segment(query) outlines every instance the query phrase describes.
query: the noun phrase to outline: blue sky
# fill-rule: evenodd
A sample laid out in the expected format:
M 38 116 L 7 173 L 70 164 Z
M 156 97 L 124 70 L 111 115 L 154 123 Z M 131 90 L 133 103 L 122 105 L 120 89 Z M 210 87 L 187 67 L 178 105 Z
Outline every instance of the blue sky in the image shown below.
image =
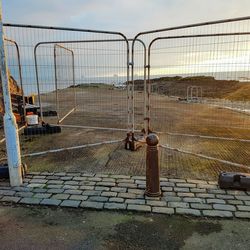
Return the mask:
M 32 24 L 49 25 L 84 28 L 121 31 L 127 35 L 131 36 L 140 31 L 148 30 L 156 28 L 166 27 L 189 23 L 227 18 L 250 15 L 250 0 L 3 0 L 3 18 L 5 22 Z

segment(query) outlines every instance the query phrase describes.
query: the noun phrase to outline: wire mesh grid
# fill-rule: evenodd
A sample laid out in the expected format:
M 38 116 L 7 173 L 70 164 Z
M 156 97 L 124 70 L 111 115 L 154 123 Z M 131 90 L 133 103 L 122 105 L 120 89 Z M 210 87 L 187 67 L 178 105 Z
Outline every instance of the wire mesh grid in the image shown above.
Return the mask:
M 33 50 L 38 43 L 50 42 L 50 44 L 41 44 L 37 50 L 37 65 L 44 107 L 61 110 L 56 105 L 55 73 L 58 75 L 59 93 L 62 92 L 62 99 L 66 98 L 65 103 L 61 102 L 70 111 L 72 106 L 66 104 L 76 90 L 76 110 L 62 121 L 62 134 L 32 138 L 22 138 L 23 154 L 46 151 L 46 158 L 41 155 L 25 158 L 32 166 L 37 166 L 37 170 L 46 171 L 58 170 L 63 163 L 65 170 L 84 170 L 110 173 L 143 174 L 145 170 L 145 147 L 133 153 L 124 150 L 122 139 L 127 128 L 137 131 L 146 130 L 150 119 L 150 128 L 159 133 L 161 146 L 160 153 L 162 175 L 209 179 L 217 177 L 218 172 L 222 170 L 248 171 L 249 161 L 249 118 L 247 114 L 249 107 L 247 88 L 243 92 L 245 97 L 240 99 L 224 98 L 224 96 L 243 84 L 248 88 L 248 42 L 249 35 L 220 36 L 179 38 L 179 36 L 188 36 L 223 33 L 237 33 L 248 32 L 249 18 L 243 18 L 235 21 L 230 20 L 197 25 L 189 25 L 139 34 L 133 42 L 129 42 L 133 53 L 128 61 L 128 48 L 124 38 L 117 34 L 95 34 L 73 30 L 58 30 L 31 28 L 6 25 L 6 33 L 10 38 L 18 40 L 21 48 L 24 89 L 26 95 L 33 93 L 37 94 Z M 55 71 L 54 54 L 55 43 L 74 52 L 75 89 L 71 87 L 73 71 L 70 70 L 72 64 L 67 53 L 63 50 L 59 50 L 58 67 Z M 201 88 L 202 96 L 200 98 L 197 89 L 192 92 L 191 100 L 186 100 L 188 87 Z M 153 39 L 167 36 L 177 38 L 159 40 L 152 45 L 148 59 L 148 46 Z M 131 82 L 126 77 L 129 60 L 132 71 Z M 114 140 L 112 144 L 101 145 L 97 143 L 108 140 Z M 46 116 L 46 121 L 54 123 L 58 120 Z M 85 148 L 67 148 L 82 145 L 89 145 Z M 124 41 L 93 42 L 99 40 L 115 40 Z M 72 91 L 68 99 L 65 91 Z M 53 149 L 67 149 L 63 151 L 53 151 Z M 149 74 L 147 83 L 145 73 Z M 74 42 L 78 40 L 90 42 Z M 67 88 L 63 88 L 65 81 Z
M 217 173 L 222 170 L 248 171 L 250 155 L 249 126 L 250 118 L 249 107 L 250 101 L 249 68 L 250 64 L 249 57 L 249 18 L 244 18 L 233 22 L 229 20 L 225 22 L 209 23 L 139 33 L 136 37 L 142 39 L 148 46 L 148 57 L 147 64 L 148 72 L 147 91 L 149 97 L 147 101 L 147 115 L 150 119 L 148 125 L 148 129 L 159 133 L 162 153 L 161 164 L 162 168 L 166 168 L 171 165 L 178 169 L 186 165 L 190 166 L 192 172 L 202 160 L 205 172 L 212 164 Z M 139 86 L 134 82 L 136 90 Z M 179 155 L 171 160 L 175 154 Z

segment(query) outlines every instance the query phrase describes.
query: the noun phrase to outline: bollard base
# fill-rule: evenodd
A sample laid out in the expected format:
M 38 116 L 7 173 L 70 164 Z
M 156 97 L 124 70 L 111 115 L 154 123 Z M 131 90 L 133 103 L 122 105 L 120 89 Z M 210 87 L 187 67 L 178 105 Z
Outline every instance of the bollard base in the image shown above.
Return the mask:
M 154 193 L 146 190 L 145 193 L 146 196 L 151 197 L 161 197 L 162 193 L 161 191 L 157 192 Z

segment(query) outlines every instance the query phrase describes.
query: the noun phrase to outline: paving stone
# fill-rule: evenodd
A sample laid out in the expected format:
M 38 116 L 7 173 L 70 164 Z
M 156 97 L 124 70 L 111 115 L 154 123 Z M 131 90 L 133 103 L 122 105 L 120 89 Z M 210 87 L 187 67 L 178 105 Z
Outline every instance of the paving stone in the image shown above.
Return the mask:
M 250 212 L 250 206 L 239 205 L 237 206 L 238 210 L 242 211 L 246 211 Z
M 60 180 L 49 180 L 47 183 L 47 185 L 51 184 L 55 184 L 60 185 L 64 183 L 64 181 Z
M 87 208 L 102 209 L 103 209 L 104 205 L 104 203 L 100 202 L 88 201 L 84 201 L 79 205 L 82 207 Z
M 167 205 L 166 201 L 160 201 L 148 200 L 147 199 L 146 204 L 149 205 L 157 207 L 166 206 Z
M 93 189 L 98 187 L 84 185 L 79 187 L 81 188 L 79 189 L 84 190 L 95 190 Z
M 138 194 L 141 195 L 142 193 L 142 196 L 145 192 L 145 190 L 137 189 L 131 189 L 129 188 L 127 192 L 130 193 Z
M 144 197 L 145 200 L 151 200 L 160 201 L 162 197 L 150 197 L 146 195 Z
M 250 201 L 250 196 L 239 195 L 235 195 L 235 198 L 238 200 Z
M 170 178 L 169 181 L 171 182 L 180 183 L 184 183 L 187 181 L 184 179 L 180 179 Z
M 206 191 L 206 189 L 196 188 L 192 188 L 189 190 L 193 193 L 205 193 Z
M 146 184 L 138 184 L 137 188 L 140 189 L 146 189 Z
M 233 213 L 229 211 L 215 210 L 203 210 L 203 215 L 209 217 L 233 217 Z
M 119 183 L 135 183 L 135 180 L 133 179 L 117 179 L 116 182 Z
M 117 196 L 117 192 L 103 191 L 101 194 L 101 196 L 112 197 L 116 197 Z
M 141 199 L 127 199 L 126 198 L 125 203 L 130 204 L 136 204 L 141 205 L 139 204 L 144 205 L 145 204 L 145 200 Z
M 58 172 L 53 175 L 55 176 L 60 176 L 58 177 L 62 176 L 66 176 L 66 172 Z
M 205 210 L 212 209 L 212 205 L 206 204 L 196 203 L 192 203 L 190 204 L 191 208 L 202 210 L 207 209 Z
M 27 187 L 32 188 L 43 188 L 47 185 L 46 184 L 32 183 L 30 184 L 28 184 Z
M 164 191 L 170 192 L 173 191 L 173 187 L 161 187 L 161 190 Z
M 56 194 L 51 197 L 52 199 L 56 199 L 61 200 L 68 199 L 70 195 L 68 194 L 63 194 L 65 193 L 61 194 Z
M 146 177 L 144 176 L 132 176 L 131 179 L 142 180 L 146 180 Z
M 107 174 L 96 174 L 95 177 L 106 178 L 110 176 Z
M 81 201 L 75 200 L 64 200 L 60 205 L 60 206 L 65 207 L 72 207 L 76 208 L 79 207 Z
M 227 190 L 226 193 L 230 195 L 240 195 L 241 196 L 242 195 L 243 196 L 248 194 L 244 191 L 240 190 Z
M 146 181 L 142 180 L 135 180 L 135 183 L 141 185 L 146 185 Z
M 217 189 L 208 189 L 207 192 L 213 194 L 226 194 L 226 191 L 225 190 Z
M 163 207 L 152 207 L 152 212 L 154 213 L 169 214 L 174 214 L 174 210 L 173 208 Z
M 58 176 L 47 176 L 46 179 L 49 180 L 59 180 L 61 178 Z
M 61 202 L 61 200 L 51 199 L 43 199 L 40 204 L 50 206 L 58 206 Z
M 205 203 L 205 200 L 200 198 L 184 197 L 183 200 L 184 202 L 195 203 Z
M 59 194 L 64 192 L 64 189 L 48 189 L 48 191 L 46 192 L 54 194 Z
M 106 182 L 115 182 L 117 181 L 113 178 L 105 178 L 107 177 L 101 179 L 103 180 L 101 181 Z
M 197 184 L 197 188 L 201 188 L 210 189 L 214 190 L 218 188 L 216 185 L 206 184 Z
M 104 206 L 105 209 L 109 209 L 120 210 L 125 210 L 127 206 L 127 204 L 122 203 L 108 202 L 109 203 L 105 203 Z
M 163 181 L 161 181 L 160 184 L 161 187 L 175 187 L 175 183 Z
M 79 185 L 79 183 L 81 182 L 77 181 L 69 180 L 71 181 L 66 181 L 65 180 L 64 185 L 68 185 L 72 186 Z
M 125 175 L 110 175 L 111 178 L 120 179 L 131 179 L 131 176 Z
M 237 200 L 227 200 L 227 203 L 233 205 L 243 205 L 243 201 Z
M 48 189 L 60 189 L 64 186 L 62 185 L 54 184 L 50 184 L 46 186 Z
M 214 185 L 218 185 L 218 181 L 208 181 L 208 184 Z
M 31 191 L 34 193 L 43 193 L 47 192 L 48 189 L 40 188 L 35 188 Z
M 215 194 L 200 193 L 196 193 L 196 197 L 203 198 L 213 198 L 211 199 L 215 198 Z
M 17 192 L 15 195 L 15 196 L 20 197 L 28 197 L 26 198 L 31 197 L 34 195 L 33 192 Z
M 151 212 L 151 207 L 147 205 L 142 205 L 128 204 L 127 209 L 128 210 L 138 211 L 147 212 Z
M 114 197 L 110 197 L 109 200 L 109 202 L 116 202 L 120 203 L 124 202 L 124 199 L 122 198 Z
M 174 192 L 163 192 L 162 195 L 165 196 L 175 196 L 178 195 Z
M 122 198 L 135 199 L 136 198 L 136 194 L 128 193 L 118 193 L 118 197 Z
M 25 197 L 27 198 L 23 198 L 18 202 L 21 203 L 26 204 L 35 205 L 39 204 L 41 201 L 41 199 L 35 198 L 31 198 Z
M 185 193 L 179 192 L 178 191 L 177 196 L 182 197 L 194 197 L 196 196 L 192 193 Z
M 188 179 L 186 180 L 188 183 L 201 184 L 208 184 L 208 182 L 203 180 L 198 180 Z
M 73 177 L 77 176 L 79 176 L 83 175 L 79 172 L 67 172 L 66 175 L 69 176 L 75 176 Z
M 178 214 L 182 214 L 182 215 L 184 214 L 196 216 L 201 216 L 201 212 L 200 211 L 196 209 L 180 208 L 176 208 L 176 213 Z
M 236 213 L 235 211 L 235 217 L 240 218 L 250 218 L 250 212 L 241 212 L 237 211 Z
M 137 184 L 131 183 L 118 183 L 118 187 L 122 187 L 133 188 L 137 188 Z
M 95 186 L 95 188 L 94 189 L 98 191 L 110 191 L 110 188 L 109 187 L 99 186 Z
M 73 178 L 72 176 L 64 176 L 60 178 L 60 180 L 67 181 L 74 179 Z M 75 177 L 75 178 L 79 178 L 80 177 Z
M 190 192 L 190 189 L 188 188 L 174 187 L 174 191 L 177 192 Z
M 217 204 L 213 204 L 213 208 L 217 210 L 232 211 L 236 211 L 236 207 L 232 205 Z
M 190 183 L 176 183 L 177 188 L 178 187 L 181 187 L 186 188 L 184 187 L 191 188 L 196 188 L 196 184 Z
M 76 200 L 84 201 L 88 199 L 88 196 L 78 195 L 71 195 L 69 199 Z
M 0 190 L 0 195 L 13 196 L 16 192 L 17 191 L 9 190 Z
M 44 179 L 33 179 L 29 182 L 32 183 L 39 183 L 44 184 L 48 182 L 48 180 Z
M 84 177 L 87 178 L 88 182 L 89 181 L 97 182 L 102 181 L 102 178 L 98 177 Z M 84 178 L 83 176 L 82 178 Z
M 70 190 L 75 189 L 79 189 L 79 186 L 73 185 L 65 185 L 64 184 L 63 189 L 72 189 Z
M 50 198 L 52 194 L 46 193 L 36 193 L 36 195 L 35 193 L 33 197 L 36 198 L 45 199 L 46 198 Z
M 3 196 L 5 197 L 2 197 L 1 201 L 5 202 L 9 202 L 18 203 L 20 201 L 21 197 L 7 196 Z
M 63 192 L 66 194 L 78 195 L 82 194 L 83 191 L 81 190 L 76 190 L 72 189 L 74 190 L 68 189 Z
M 111 191 L 115 192 L 119 192 L 126 193 L 127 192 L 127 188 L 117 187 L 111 187 Z
M 41 172 L 40 175 L 50 176 L 54 175 L 54 173 L 48 172 Z
M 96 182 L 90 181 L 81 181 L 79 184 L 79 185 L 84 186 L 95 186 L 96 184 Z M 104 186 L 105 186 L 105 185 L 104 184 Z
M 166 196 L 162 197 L 162 199 L 168 202 L 173 202 L 171 201 L 175 202 L 179 202 L 182 201 L 182 198 L 178 197 L 170 196 Z
M 160 181 L 167 181 L 168 183 L 169 179 L 170 178 L 163 177 L 162 178 L 161 176 Z
M 82 195 L 91 196 L 100 196 L 102 192 L 102 191 L 87 190 L 85 191 L 83 191 Z
M 93 201 L 102 202 L 106 202 L 110 199 L 108 197 L 100 196 L 90 196 L 88 200 Z
M 234 199 L 234 196 L 230 195 L 216 195 L 216 198 L 221 199 L 227 200 L 230 199 Z
M 226 202 L 224 200 L 220 199 L 207 199 L 207 203 L 209 204 L 213 203 L 218 204 L 225 204 Z
M 97 182 L 96 185 L 99 186 L 113 187 L 117 186 L 116 185 L 116 183 L 114 182 Z
M 76 181 L 83 181 L 87 180 L 88 177 L 84 177 L 78 176 L 77 177 L 73 177 L 73 180 Z
M 250 206 L 250 201 L 244 201 L 245 205 L 246 205 Z M 241 202 L 243 201 L 236 200 L 236 201 Z M 241 205 L 240 203 L 239 205 Z
M 19 186 L 21 187 L 13 187 L 12 189 L 13 191 L 24 192 L 29 192 L 33 191 L 33 188 L 25 187 Z M 8 190 L 10 190 L 9 188 Z
M 176 207 L 181 208 L 189 208 L 189 203 L 183 202 L 168 202 L 168 205 L 169 207 L 178 208 Z

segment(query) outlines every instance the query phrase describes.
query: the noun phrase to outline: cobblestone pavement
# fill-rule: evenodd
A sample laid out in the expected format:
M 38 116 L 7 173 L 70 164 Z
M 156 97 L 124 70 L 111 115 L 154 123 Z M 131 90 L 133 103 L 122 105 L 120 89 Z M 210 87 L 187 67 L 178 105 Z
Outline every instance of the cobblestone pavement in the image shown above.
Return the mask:
M 24 184 L 20 187 L 9 187 L 6 183 L 0 182 L 0 202 L 7 202 L 25 204 L 81 208 L 122 210 L 148 212 L 166 214 L 178 214 L 211 217 L 227 217 L 250 218 L 250 192 L 219 189 L 217 182 L 211 181 L 184 179 L 161 178 L 161 183 L 162 197 L 158 198 L 146 197 L 144 193 L 146 185 L 145 176 L 108 175 L 104 174 L 71 173 L 63 172 L 57 173 L 37 172 L 33 172 L 28 174 L 24 180 Z

